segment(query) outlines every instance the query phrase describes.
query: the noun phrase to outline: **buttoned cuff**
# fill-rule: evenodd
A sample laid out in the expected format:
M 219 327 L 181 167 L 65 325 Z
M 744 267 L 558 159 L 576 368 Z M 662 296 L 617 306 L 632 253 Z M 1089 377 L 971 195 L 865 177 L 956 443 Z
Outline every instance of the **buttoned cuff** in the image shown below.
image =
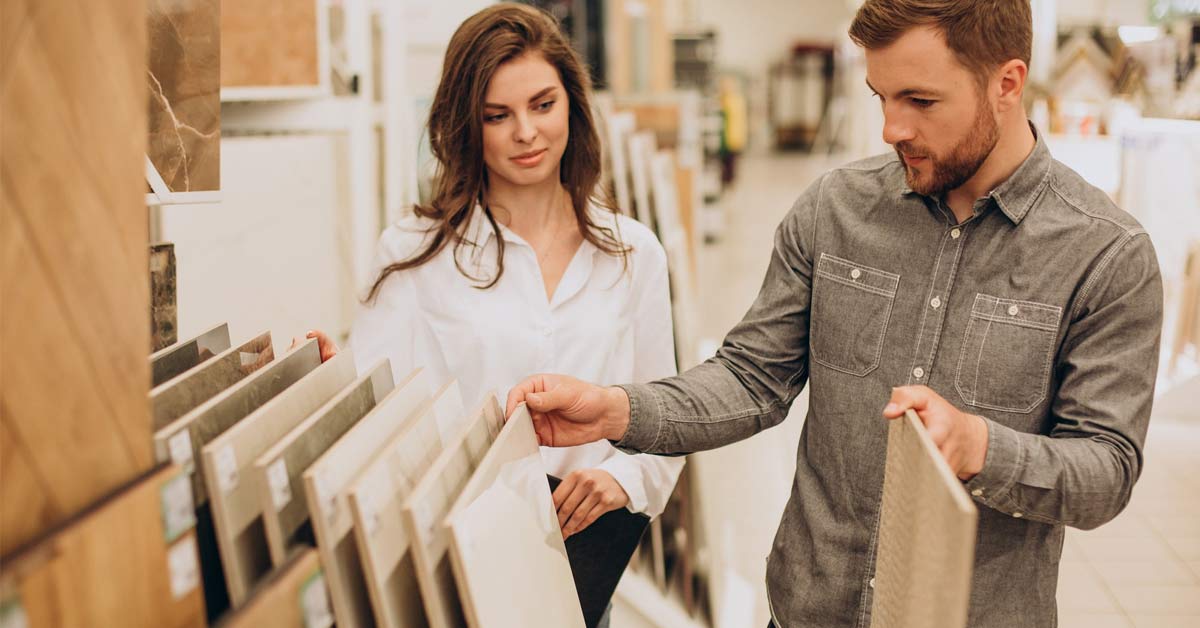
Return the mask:
M 645 384 L 619 385 L 618 387 L 626 392 L 630 403 L 630 419 L 625 435 L 620 441 L 613 443 L 615 447 L 627 453 L 638 453 L 647 452 L 658 442 L 662 427 L 659 405 L 653 390 Z
M 643 513 L 648 509 L 648 499 L 644 486 L 642 468 L 632 456 L 617 452 L 596 467 L 609 473 L 623 489 L 629 498 L 627 509 L 632 512 Z
M 984 468 L 964 485 L 975 501 L 994 509 L 1011 514 L 1013 509 L 1009 493 L 1016 480 L 1017 473 L 1021 466 L 1022 448 L 1018 433 L 1010 428 L 983 417 L 988 427 L 988 442 Z

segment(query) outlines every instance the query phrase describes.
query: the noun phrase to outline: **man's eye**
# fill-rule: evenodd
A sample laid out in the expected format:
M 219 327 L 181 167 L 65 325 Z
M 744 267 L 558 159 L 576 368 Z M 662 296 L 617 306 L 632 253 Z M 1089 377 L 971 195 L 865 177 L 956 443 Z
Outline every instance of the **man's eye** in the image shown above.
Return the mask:
M 914 98 L 910 100 L 914 105 L 920 108 L 927 108 L 933 105 L 936 101 L 924 99 Z

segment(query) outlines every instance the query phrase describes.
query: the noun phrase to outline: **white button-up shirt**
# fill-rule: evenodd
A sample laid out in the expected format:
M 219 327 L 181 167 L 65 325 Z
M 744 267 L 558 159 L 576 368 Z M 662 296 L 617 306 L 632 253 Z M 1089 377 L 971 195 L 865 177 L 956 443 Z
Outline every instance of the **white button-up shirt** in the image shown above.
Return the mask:
M 420 365 L 433 386 L 457 379 L 465 407 L 473 407 L 494 390 L 503 404 L 509 389 L 531 374 L 542 372 L 566 374 L 601 385 L 649 381 L 676 374 L 666 257 L 662 246 L 650 230 L 628 217 L 592 208 L 593 223 L 611 229 L 631 250 L 627 269 L 620 257 L 604 253 L 585 239 L 570 262 L 552 298 L 548 300 L 535 250 L 502 224 L 499 231 L 505 242 L 504 272 L 498 284 L 485 291 L 475 287 L 489 282 L 496 269 L 496 235 L 481 208 L 475 207 L 464 233 L 468 242 L 456 253 L 450 244 L 426 264 L 388 276 L 373 304 L 359 304 L 349 343 L 360 371 L 386 356 L 398 381 Z M 630 497 L 629 510 L 657 517 L 664 509 L 683 465 L 683 459 L 644 455 L 627 455 L 603 441 L 577 447 L 541 449 L 547 472 L 561 478 L 573 470 L 599 468 L 610 473 Z M 411 258 L 423 246 L 430 221 L 410 215 L 387 229 L 380 238 L 371 279 L 387 264 Z M 460 267 L 481 282 L 467 279 Z

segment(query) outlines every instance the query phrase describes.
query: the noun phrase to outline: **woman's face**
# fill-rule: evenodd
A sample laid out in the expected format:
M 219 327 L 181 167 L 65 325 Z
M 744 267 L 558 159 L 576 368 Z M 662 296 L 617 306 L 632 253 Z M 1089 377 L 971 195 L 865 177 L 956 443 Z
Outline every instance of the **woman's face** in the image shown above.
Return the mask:
M 569 101 L 557 70 L 538 53 L 528 53 L 499 66 L 486 89 L 483 117 L 483 150 L 490 181 L 503 181 L 516 186 L 539 184 L 549 180 L 558 181 L 561 161 L 569 138 Z

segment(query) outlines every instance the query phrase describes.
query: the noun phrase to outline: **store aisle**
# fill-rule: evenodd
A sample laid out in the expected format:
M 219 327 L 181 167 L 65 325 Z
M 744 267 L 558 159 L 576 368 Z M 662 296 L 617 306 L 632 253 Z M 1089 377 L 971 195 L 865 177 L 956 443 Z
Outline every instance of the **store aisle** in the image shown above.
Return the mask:
M 1146 449 L 1146 466 L 1129 508 L 1114 521 L 1093 531 L 1068 530 L 1058 592 L 1062 628 L 1159 628 L 1200 626 L 1200 454 L 1200 381 L 1199 377 L 1162 394 L 1156 405 Z M 719 242 L 701 247 L 698 257 L 700 328 L 705 338 L 715 343 L 740 319 L 756 295 L 769 258 L 775 228 L 797 197 L 821 172 L 846 160 L 793 154 L 748 155 L 741 163 L 737 184 L 720 200 L 725 226 Z M 784 425 L 728 448 L 693 456 L 693 463 L 705 482 L 704 509 L 717 517 L 709 532 L 716 556 L 725 556 L 732 573 L 756 592 L 753 617 L 731 607 L 728 611 L 748 625 L 765 625 L 767 616 L 764 587 L 765 561 L 790 486 L 796 447 L 807 402 L 802 396 Z M 717 615 L 721 616 L 721 593 L 717 593 Z

